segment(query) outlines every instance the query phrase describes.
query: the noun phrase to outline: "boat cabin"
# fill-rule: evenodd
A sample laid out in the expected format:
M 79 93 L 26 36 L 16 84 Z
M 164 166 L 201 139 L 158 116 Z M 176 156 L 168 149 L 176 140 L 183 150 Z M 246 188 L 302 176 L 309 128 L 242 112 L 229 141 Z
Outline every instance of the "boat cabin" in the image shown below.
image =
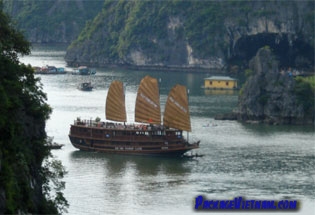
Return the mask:
M 78 68 L 74 70 L 73 74 L 82 75 L 92 75 L 96 74 L 96 70 L 94 69 L 89 68 L 85 66 L 82 66 L 78 67 Z
M 83 91 L 90 91 L 94 88 L 93 87 L 91 83 L 92 82 L 84 82 L 80 84 L 78 88 L 79 89 Z

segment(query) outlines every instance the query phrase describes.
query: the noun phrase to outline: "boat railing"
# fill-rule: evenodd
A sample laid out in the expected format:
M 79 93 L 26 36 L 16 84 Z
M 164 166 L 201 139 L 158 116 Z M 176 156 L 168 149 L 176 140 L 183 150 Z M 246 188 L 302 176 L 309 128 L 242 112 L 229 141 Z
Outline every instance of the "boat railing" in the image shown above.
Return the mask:
M 88 119 L 83 120 L 79 119 L 75 119 L 77 120 L 74 120 L 74 125 L 87 127 L 100 128 L 112 129 L 123 130 L 127 130 L 144 131 L 142 132 L 151 131 L 155 131 L 157 132 L 166 130 L 164 126 L 162 125 L 157 125 L 137 124 L 133 123 L 129 124 L 123 123 L 103 122 L 98 120 Z M 167 129 L 172 133 L 173 133 L 179 130 L 175 130 Z
M 77 119 L 75 120 L 74 121 L 74 125 L 79 125 L 89 127 L 103 127 L 103 122 L 98 121 L 94 120 L 90 120 L 86 119 L 82 120 L 81 119 Z

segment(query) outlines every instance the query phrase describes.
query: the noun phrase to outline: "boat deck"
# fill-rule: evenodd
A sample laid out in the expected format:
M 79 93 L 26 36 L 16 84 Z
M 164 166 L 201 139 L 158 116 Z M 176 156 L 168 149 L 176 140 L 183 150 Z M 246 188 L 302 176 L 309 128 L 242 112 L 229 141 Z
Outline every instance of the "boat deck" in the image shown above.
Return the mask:
M 182 136 L 182 131 L 175 129 L 167 129 L 160 125 L 128 124 L 105 122 L 98 122 L 91 120 L 76 120 L 71 127 L 69 137 L 74 146 L 82 150 L 93 151 L 95 150 L 103 152 L 112 153 L 137 154 L 153 154 L 160 155 L 175 154 L 180 155 L 192 149 L 199 148 L 199 142 L 191 144 Z

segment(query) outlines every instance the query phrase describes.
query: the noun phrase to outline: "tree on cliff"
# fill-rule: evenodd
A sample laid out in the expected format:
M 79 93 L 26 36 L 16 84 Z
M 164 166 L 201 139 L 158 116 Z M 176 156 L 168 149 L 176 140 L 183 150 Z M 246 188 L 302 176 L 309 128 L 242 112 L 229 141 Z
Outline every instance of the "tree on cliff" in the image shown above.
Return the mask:
M 64 173 L 63 167 L 59 165 L 55 169 L 53 165 L 60 164 L 55 161 L 51 161 L 44 165 L 43 164 L 46 158 L 50 155 L 50 151 L 45 144 L 46 140 L 45 122 L 49 117 L 51 109 L 46 102 L 46 96 L 42 90 L 39 79 L 35 78 L 31 67 L 19 63 L 18 55 L 25 55 L 30 53 L 30 43 L 24 39 L 23 35 L 14 28 L 10 20 L 2 11 L 2 1 L 0 0 L 0 96 L 1 100 L 0 105 L 0 191 L 0 214 L 18 214 L 22 213 L 43 214 L 58 214 L 68 204 L 61 192 L 56 192 L 54 198 L 50 197 L 50 188 L 48 185 L 51 180 L 56 179 Z M 59 187 L 62 188 L 62 182 Z

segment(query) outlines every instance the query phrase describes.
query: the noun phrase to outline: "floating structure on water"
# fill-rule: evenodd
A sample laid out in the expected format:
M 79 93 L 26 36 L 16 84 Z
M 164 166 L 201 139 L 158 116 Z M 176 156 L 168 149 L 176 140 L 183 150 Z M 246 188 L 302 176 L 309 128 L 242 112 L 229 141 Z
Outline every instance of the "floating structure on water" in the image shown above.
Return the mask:
M 34 67 L 35 74 L 66 74 L 66 72 L 64 68 L 62 67 L 56 68 L 58 67 L 53 66 L 45 65 L 47 66 L 39 67 Z
M 72 74 L 77 75 L 92 75 L 96 74 L 96 70 L 94 69 L 89 68 L 86 66 L 81 66 L 75 69 L 74 70 L 72 73 Z
M 238 89 L 238 85 L 237 79 L 232 78 L 227 76 L 212 76 L 204 79 L 204 84 L 203 88 L 208 89 L 232 89 L 230 90 Z

